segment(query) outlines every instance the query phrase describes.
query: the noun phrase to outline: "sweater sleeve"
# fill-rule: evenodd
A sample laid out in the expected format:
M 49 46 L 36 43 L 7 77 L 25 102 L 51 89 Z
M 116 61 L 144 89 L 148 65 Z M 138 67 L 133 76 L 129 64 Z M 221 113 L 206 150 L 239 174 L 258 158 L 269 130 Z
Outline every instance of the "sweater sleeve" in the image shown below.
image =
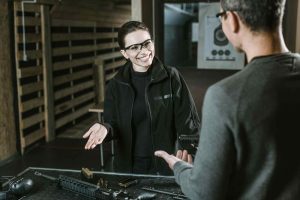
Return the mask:
M 232 103 L 223 91 L 216 87 L 210 87 L 208 90 L 204 100 L 201 132 L 200 136 L 199 147 L 196 154 L 193 166 L 181 161 L 176 163 L 174 166 L 174 173 L 177 183 L 180 184 L 182 190 L 185 195 L 191 199 L 201 199 L 210 200 L 225 199 L 229 185 L 229 179 L 232 174 L 235 158 L 235 151 L 233 139 L 231 132 L 231 114 L 233 107 Z
M 109 141 L 116 138 L 116 132 L 117 130 L 115 121 L 117 120 L 115 119 L 116 113 L 114 101 L 113 86 L 113 81 L 111 80 L 106 87 L 104 103 L 104 121 L 103 125 L 104 125 L 108 132 L 108 134 L 106 138 L 105 137 L 105 142 Z
M 176 130 L 179 135 L 184 134 L 198 134 L 198 133 L 200 129 L 200 120 L 198 116 L 197 110 L 192 96 L 189 90 L 185 81 L 181 75 L 178 71 L 174 69 L 174 74 L 173 89 L 174 109 L 174 120 L 176 128 Z

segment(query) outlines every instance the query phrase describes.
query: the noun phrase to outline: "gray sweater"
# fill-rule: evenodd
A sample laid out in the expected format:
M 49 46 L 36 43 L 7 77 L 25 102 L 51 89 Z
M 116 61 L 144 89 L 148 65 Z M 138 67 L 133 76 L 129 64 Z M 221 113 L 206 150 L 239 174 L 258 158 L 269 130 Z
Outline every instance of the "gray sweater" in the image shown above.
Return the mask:
M 252 200 L 269 199 L 273 200 L 278 199 L 286 200 L 293 199 L 300 199 L 300 72 L 299 55 L 286 53 L 269 56 L 255 58 L 240 72 L 215 84 L 209 88 L 206 94 L 203 107 L 202 126 L 200 136 L 199 148 L 195 157 L 194 166 L 181 162 L 177 162 L 174 167 L 175 180 L 181 185 L 182 190 L 189 198 L 194 200 L 239 199 Z

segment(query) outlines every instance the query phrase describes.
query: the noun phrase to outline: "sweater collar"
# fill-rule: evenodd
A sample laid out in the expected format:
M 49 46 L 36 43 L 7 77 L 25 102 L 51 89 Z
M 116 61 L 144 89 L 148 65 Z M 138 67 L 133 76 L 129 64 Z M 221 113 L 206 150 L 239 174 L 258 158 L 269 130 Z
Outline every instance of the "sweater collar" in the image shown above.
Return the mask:
M 154 57 L 153 62 L 151 67 L 152 69 L 150 73 L 151 73 L 151 81 L 153 82 L 157 82 L 167 77 L 168 75 L 166 70 L 164 66 L 160 60 L 156 57 Z M 118 73 L 117 74 L 114 79 L 121 82 L 128 83 L 126 84 L 130 83 L 130 72 L 132 65 L 133 64 L 129 61 L 127 61 L 124 65 L 124 66 L 120 68 Z

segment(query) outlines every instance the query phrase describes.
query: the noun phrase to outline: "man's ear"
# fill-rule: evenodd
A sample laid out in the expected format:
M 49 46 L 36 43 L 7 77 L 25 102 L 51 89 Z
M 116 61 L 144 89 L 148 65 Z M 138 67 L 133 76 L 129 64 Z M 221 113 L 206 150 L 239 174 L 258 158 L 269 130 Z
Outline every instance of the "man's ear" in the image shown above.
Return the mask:
M 121 54 L 126 58 L 124 59 L 128 59 L 129 58 L 126 52 L 127 51 L 121 50 L 120 49 Z
M 230 29 L 233 33 L 237 33 L 238 32 L 240 28 L 240 24 L 241 22 L 239 16 L 235 13 L 237 12 L 232 11 L 228 11 L 227 17 L 228 19 L 227 18 L 229 25 Z

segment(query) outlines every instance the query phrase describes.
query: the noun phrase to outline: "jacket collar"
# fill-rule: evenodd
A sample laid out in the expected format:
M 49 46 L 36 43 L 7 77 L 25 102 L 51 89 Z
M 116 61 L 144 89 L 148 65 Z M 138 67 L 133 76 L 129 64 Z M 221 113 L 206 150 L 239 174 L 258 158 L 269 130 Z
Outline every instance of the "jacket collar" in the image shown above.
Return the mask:
M 152 65 L 151 76 L 151 82 L 157 82 L 169 76 L 168 75 L 168 74 L 165 68 L 165 67 L 160 60 L 156 57 L 154 57 Z M 131 82 L 130 79 L 130 68 L 132 67 L 132 63 L 129 61 L 127 61 L 124 65 L 124 66 L 120 68 L 118 73 L 117 74 L 114 78 L 115 80 L 128 84 Z

